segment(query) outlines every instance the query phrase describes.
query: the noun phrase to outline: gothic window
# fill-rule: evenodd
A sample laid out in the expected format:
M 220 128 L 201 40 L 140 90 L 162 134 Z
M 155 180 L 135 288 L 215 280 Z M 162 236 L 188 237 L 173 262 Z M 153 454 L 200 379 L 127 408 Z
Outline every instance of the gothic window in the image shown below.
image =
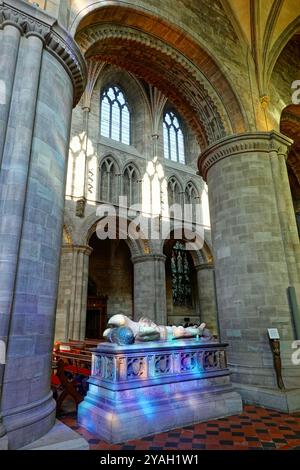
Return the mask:
M 198 199 L 198 194 L 196 189 L 193 183 L 189 182 L 186 187 L 185 192 L 185 218 L 186 220 L 195 222 L 196 218 L 197 203 Z
M 126 166 L 123 177 L 123 193 L 127 198 L 128 207 L 139 202 L 139 181 L 137 169 L 131 164 L 130 164 Z
M 173 161 L 185 164 L 184 139 L 182 130 L 177 117 L 172 111 L 165 112 L 163 123 L 164 150 L 164 157 Z
M 117 198 L 117 171 L 115 162 L 112 158 L 108 157 L 102 162 L 100 169 L 100 200 L 102 201 L 115 203 Z
M 177 204 L 181 206 L 181 189 L 178 181 L 175 177 L 171 177 L 168 183 L 168 199 L 169 207 L 170 209 L 172 205 Z
M 172 250 L 171 261 L 172 287 L 173 305 L 184 306 L 188 307 L 192 306 L 192 288 L 191 271 L 189 262 L 187 252 L 183 243 L 177 241 L 174 245 Z
M 123 143 L 129 145 L 130 145 L 130 122 L 131 122 L 128 104 L 122 91 L 116 86 L 112 86 L 105 89 L 101 96 L 101 135 Z

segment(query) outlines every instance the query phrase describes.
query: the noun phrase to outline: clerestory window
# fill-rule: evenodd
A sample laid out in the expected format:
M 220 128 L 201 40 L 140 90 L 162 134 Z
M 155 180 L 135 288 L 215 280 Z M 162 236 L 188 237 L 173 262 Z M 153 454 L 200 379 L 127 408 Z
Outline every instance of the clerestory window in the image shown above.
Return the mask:
M 164 152 L 164 155 L 167 159 L 184 164 L 185 162 L 184 140 L 184 136 L 178 119 L 176 115 L 171 111 L 165 112 L 163 123 Z
M 101 126 L 100 124 L 101 131 L 101 135 L 128 145 L 130 145 L 130 131 L 131 121 L 129 108 L 124 93 L 116 86 L 110 86 L 103 91 L 101 95 L 101 111 L 100 116 Z

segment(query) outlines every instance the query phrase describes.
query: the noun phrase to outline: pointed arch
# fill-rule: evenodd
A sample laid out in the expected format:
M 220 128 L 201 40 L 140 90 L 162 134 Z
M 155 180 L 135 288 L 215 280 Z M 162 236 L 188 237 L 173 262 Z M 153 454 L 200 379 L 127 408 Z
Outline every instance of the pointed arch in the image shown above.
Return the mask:
M 169 207 L 173 204 L 177 203 L 178 204 L 182 204 L 182 198 L 181 196 L 183 192 L 182 186 L 176 176 L 171 176 L 168 181 L 168 193 Z
M 110 84 L 102 91 L 100 99 L 100 131 L 103 136 L 120 142 L 125 144 L 130 145 L 131 141 L 131 114 L 125 93 L 124 92 L 119 85 L 114 84 Z
M 122 194 L 127 197 L 127 202 L 128 206 L 133 206 L 131 205 L 140 203 L 141 189 L 141 180 L 140 173 L 136 165 L 130 162 L 126 164 L 123 173 L 123 189 Z
M 196 188 L 196 187 L 192 181 L 189 181 L 186 186 L 185 188 L 184 197 L 184 204 L 185 202 L 184 210 L 184 214 L 185 220 L 192 221 L 190 222 L 195 222 L 197 217 L 197 210 L 201 211 L 199 210 L 201 209 L 196 207 L 199 203 L 199 194 Z
M 110 154 L 109 156 L 104 157 L 100 163 L 99 168 L 100 177 L 99 178 L 100 183 L 99 192 L 99 200 L 107 202 L 116 203 L 119 192 L 119 183 L 118 179 L 120 174 L 118 166 L 114 158 Z
M 185 164 L 185 139 L 184 134 L 181 123 L 181 119 L 175 111 L 166 109 L 164 113 L 163 124 L 164 155 L 165 158 L 179 163 Z

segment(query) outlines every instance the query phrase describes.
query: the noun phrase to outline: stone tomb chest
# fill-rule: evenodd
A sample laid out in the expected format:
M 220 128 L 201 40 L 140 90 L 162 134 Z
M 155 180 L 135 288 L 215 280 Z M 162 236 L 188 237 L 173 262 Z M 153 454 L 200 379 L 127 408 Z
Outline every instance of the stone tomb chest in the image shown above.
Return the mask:
M 107 442 L 118 443 L 212 419 L 240 413 L 243 409 L 240 395 L 233 390 L 226 359 L 226 344 L 193 339 L 179 340 L 150 342 L 124 346 L 108 343 L 101 343 L 93 351 L 92 374 L 89 380 L 89 392 L 78 408 L 78 420 L 80 424 Z

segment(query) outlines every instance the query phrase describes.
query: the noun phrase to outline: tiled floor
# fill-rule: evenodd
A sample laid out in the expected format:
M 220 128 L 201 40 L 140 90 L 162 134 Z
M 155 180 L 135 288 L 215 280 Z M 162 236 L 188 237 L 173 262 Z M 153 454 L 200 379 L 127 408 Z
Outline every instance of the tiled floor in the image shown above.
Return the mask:
M 300 446 L 300 413 L 292 415 L 251 406 L 245 406 L 243 414 L 186 427 L 132 441 L 117 445 L 111 445 L 104 442 L 83 428 L 77 425 L 75 412 L 66 413 L 59 419 L 87 439 L 92 450 L 160 450 L 164 449 L 173 450 L 193 449 L 198 450 L 202 449 L 213 450 L 255 450 L 259 449 L 268 450 L 289 450 Z

